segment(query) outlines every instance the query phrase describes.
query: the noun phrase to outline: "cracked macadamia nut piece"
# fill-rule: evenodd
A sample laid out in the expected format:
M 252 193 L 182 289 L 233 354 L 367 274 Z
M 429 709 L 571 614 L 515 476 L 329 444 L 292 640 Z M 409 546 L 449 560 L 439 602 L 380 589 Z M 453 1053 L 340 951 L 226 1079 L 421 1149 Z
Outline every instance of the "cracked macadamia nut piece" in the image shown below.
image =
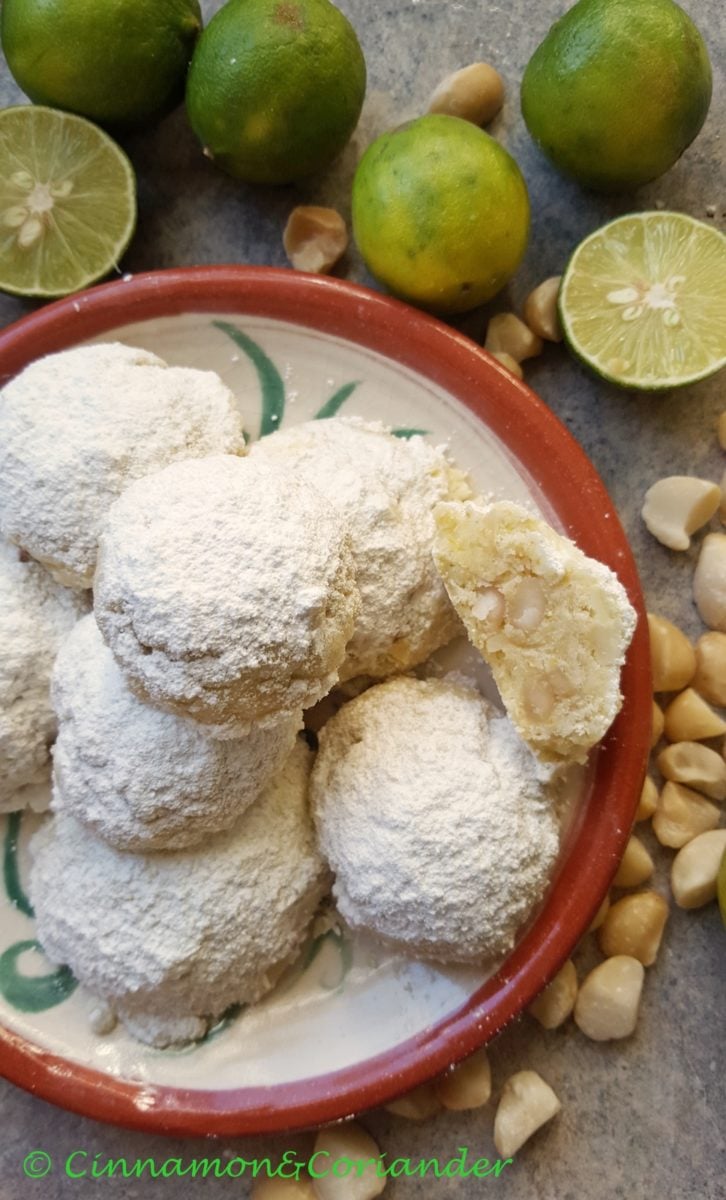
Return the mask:
M 502 351 L 492 351 L 492 356 L 513 375 L 521 381 L 524 377 L 524 373 L 520 363 L 515 360 L 510 354 Z
M 0 813 L 14 811 L 40 800 L 47 804 L 47 788 L 36 798 L 35 788 L 48 782 L 50 775 L 50 747 L 56 735 L 56 720 L 50 697 L 50 679 L 54 659 L 61 642 L 89 606 L 86 594 L 68 591 L 58 585 L 44 568 L 31 561 L 23 561 L 17 548 L 0 538 Z
M 696 661 L 696 672 L 692 681 L 693 688 L 709 703 L 726 708 L 726 634 L 714 630 L 701 635 L 695 645 Z
M 726 534 L 712 533 L 704 537 L 693 579 L 693 594 L 699 612 L 705 624 L 712 629 L 726 632 Z
M 536 1071 L 525 1070 L 516 1073 L 507 1080 L 502 1090 L 494 1121 L 494 1143 L 499 1154 L 510 1159 L 539 1128 L 560 1112 L 561 1104 L 553 1090 Z
M 485 349 L 494 354 L 506 353 L 519 363 L 529 358 L 538 356 L 542 352 L 543 346 L 542 339 L 514 313 L 501 313 L 491 318 L 487 328 Z
M 645 973 L 642 963 L 632 956 L 620 954 L 607 958 L 590 972 L 580 986 L 574 1010 L 574 1021 L 586 1036 L 597 1041 L 617 1040 L 630 1036 L 636 1027 Z
M 94 595 L 96 619 L 132 690 L 143 700 L 210 726 L 221 736 L 243 736 L 254 724 L 273 724 L 322 698 L 334 684 L 356 621 L 360 603 L 345 519 L 311 484 L 269 460 L 218 456 L 178 463 L 132 484 L 112 506 L 100 545 Z
M 492 1086 L 490 1065 L 486 1049 L 482 1048 L 439 1077 L 434 1084 L 435 1093 L 442 1106 L 450 1111 L 465 1111 L 482 1107 L 489 1101 Z
M 671 885 L 674 898 L 678 906 L 687 909 L 702 907 L 716 898 L 718 874 L 723 857 L 726 852 L 726 829 L 717 829 L 701 833 L 681 849 L 674 858 L 671 869 Z
M 54 669 L 52 691 L 60 732 L 53 752 L 54 778 L 53 811 L 71 814 L 119 849 L 140 851 L 178 849 L 197 844 L 223 829 L 228 829 L 257 798 L 290 754 L 302 723 L 302 710 L 274 725 L 252 728 L 244 738 L 223 740 L 210 737 L 200 725 L 141 702 L 131 693 L 113 656 L 100 635 L 92 614 L 78 623 L 61 648 Z
M 313 273 L 325 273 L 331 270 L 346 251 L 348 243 L 348 233 L 344 219 L 335 209 L 316 206 L 297 206 L 290 214 L 283 235 L 284 248 L 292 266 L 298 270 Z
M 384 425 L 353 419 L 334 418 L 306 422 L 264 438 L 251 449 L 250 461 L 271 464 L 290 478 L 320 489 L 329 505 L 348 525 L 361 605 L 353 635 L 340 668 L 342 681 L 361 675 L 380 677 L 415 666 L 462 631 L 431 556 L 434 534 L 433 508 L 438 501 L 472 494 L 464 474 L 439 450 L 418 437 L 396 439 Z
M 689 548 L 691 535 L 707 523 L 716 512 L 721 501 L 721 489 L 710 481 L 688 476 L 670 476 L 657 481 L 646 492 L 641 515 L 650 533 L 664 545 L 673 550 L 684 551 Z
M 427 112 L 438 113 L 460 118 L 480 126 L 488 124 L 502 108 L 504 100 L 504 84 L 501 76 L 489 63 L 477 62 L 460 69 L 445 77 L 432 93 Z
M 114 849 L 71 816 L 59 814 L 32 837 L 30 893 L 36 913 L 38 939 L 51 962 L 68 965 L 77 979 L 93 994 L 107 1001 L 134 1037 L 153 1046 L 164 1046 L 198 1039 L 232 1004 L 252 1004 L 269 990 L 298 951 L 329 880 L 315 845 L 306 801 L 311 753 L 300 741 L 284 765 L 259 798 L 232 827 L 193 849 L 139 855 Z
M 529 328 L 542 339 L 553 342 L 560 342 L 564 338 L 558 311 L 558 299 L 561 281 L 561 276 L 549 277 L 530 292 L 524 304 L 523 313 L 524 319 Z
M 578 988 L 577 972 L 573 961 L 569 959 L 536 999 L 530 1004 L 528 1012 L 537 1019 L 545 1029 L 555 1029 L 562 1025 L 572 1012 L 576 1000 Z
M 82 589 L 92 586 L 99 537 L 110 506 L 128 484 L 175 461 L 217 454 L 245 454 L 242 417 L 236 398 L 214 372 L 168 366 L 162 359 L 147 351 L 114 343 L 84 346 L 39 359 L 3 388 L 0 398 L 0 528 L 6 537 L 44 564 L 63 585 Z
M 559 848 L 559 831 L 548 776 L 505 716 L 495 712 L 479 693 L 450 681 L 400 677 L 373 687 L 343 707 L 323 728 L 311 785 L 311 801 L 321 849 L 335 874 L 334 892 L 342 916 L 354 927 L 365 929 L 413 954 L 447 962 L 463 962 L 500 957 L 511 948 L 522 925 L 545 892 Z
M 686 687 L 691 681 L 696 669 L 696 657 L 694 649 L 686 635 L 674 624 L 658 614 L 647 613 L 648 622 L 653 689 L 655 693 L 678 691 Z
M 637 619 L 621 583 L 607 566 L 587 557 L 577 546 L 520 505 L 505 501 L 487 505 L 478 501 L 439 504 L 435 512 L 437 531 L 434 547 L 435 560 L 453 603 L 464 622 L 471 639 L 490 666 L 507 712 L 523 738 L 544 760 L 585 761 L 589 749 L 604 736 L 621 706 L 620 671 Z

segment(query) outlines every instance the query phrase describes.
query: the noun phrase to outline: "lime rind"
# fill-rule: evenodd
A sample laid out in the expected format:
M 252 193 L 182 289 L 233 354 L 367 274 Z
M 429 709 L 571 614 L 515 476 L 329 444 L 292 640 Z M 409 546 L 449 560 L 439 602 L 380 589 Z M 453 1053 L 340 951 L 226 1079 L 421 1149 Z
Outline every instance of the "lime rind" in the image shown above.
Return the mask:
M 559 296 L 559 312 L 566 340 L 575 355 L 599 376 L 623 388 L 644 391 L 662 391 L 703 380 L 726 365 L 726 237 L 715 228 L 684 214 L 658 211 L 628 214 L 591 233 L 575 250 L 565 270 Z
M 17 106 L 0 111 L 0 289 L 12 294 L 48 299 L 76 292 L 98 281 L 116 268 L 129 243 L 136 225 L 136 180 L 129 158 L 108 135 L 84 118 L 39 106 Z

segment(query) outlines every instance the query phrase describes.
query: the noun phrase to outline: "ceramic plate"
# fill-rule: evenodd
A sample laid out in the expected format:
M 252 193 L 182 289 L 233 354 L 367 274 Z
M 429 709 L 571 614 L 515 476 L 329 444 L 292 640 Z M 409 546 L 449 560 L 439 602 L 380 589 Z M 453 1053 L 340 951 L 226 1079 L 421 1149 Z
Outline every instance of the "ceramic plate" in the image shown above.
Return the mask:
M 93 1032 L 88 1018 L 94 1003 L 66 969 L 53 969 L 34 942 L 32 909 L 27 897 L 27 841 L 42 816 L 13 814 L 0 826 L 4 872 L 0 908 L 0 1067 L 9 1078 L 66 1107 L 129 1126 L 185 1133 L 240 1133 L 293 1128 L 334 1119 L 390 1098 L 437 1072 L 484 1042 L 526 1005 L 567 956 L 602 900 L 629 831 L 646 761 L 650 704 L 647 645 L 642 619 L 623 676 L 625 708 L 585 772 L 576 777 L 558 872 L 542 908 L 499 969 L 439 968 L 396 955 L 321 918 L 299 960 L 268 999 L 248 1011 L 229 1012 L 203 1042 L 180 1051 L 157 1051 L 129 1039 L 121 1026 L 103 1037 Z M 311 418 L 348 414 L 386 421 L 401 438 L 416 432 L 447 445 L 485 493 L 532 504 L 587 551 L 616 569 L 643 615 L 635 567 L 615 513 L 596 472 L 565 429 L 533 394 L 466 338 L 401 304 L 349 284 L 270 269 L 212 268 L 157 273 L 97 289 L 43 309 L 0 335 L 0 374 L 5 380 L 38 355 L 90 340 L 119 340 L 152 350 L 173 364 L 216 370 L 239 397 L 251 438 Z

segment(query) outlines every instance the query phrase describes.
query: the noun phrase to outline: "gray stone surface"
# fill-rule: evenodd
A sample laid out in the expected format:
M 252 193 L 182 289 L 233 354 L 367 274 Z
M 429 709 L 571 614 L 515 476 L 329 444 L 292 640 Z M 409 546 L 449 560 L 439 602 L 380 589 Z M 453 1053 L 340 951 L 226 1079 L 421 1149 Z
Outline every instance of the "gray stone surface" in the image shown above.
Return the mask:
M 486 4 L 479 0 L 340 1 L 360 33 L 369 66 L 369 92 L 361 127 L 339 162 L 323 177 L 295 189 L 249 189 L 223 177 L 203 159 L 179 110 L 154 131 L 126 139 L 140 183 L 140 227 L 123 267 L 132 272 L 175 265 L 221 262 L 284 263 L 280 232 L 287 212 L 300 201 L 333 203 L 348 213 L 351 174 L 361 149 L 374 134 L 421 111 L 432 86 L 449 70 L 481 57 L 499 66 L 508 86 L 507 106 L 491 130 L 515 153 L 527 177 L 533 201 L 533 229 L 529 255 L 515 281 L 491 308 L 515 306 L 543 276 L 558 272 L 581 237 L 613 215 L 659 202 L 705 219 L 707 206 L 715 204 L 721 228 L 726 214 L 726 173 L 724 162 L 726 32 L 722 0 L 686 0 L 707 39 L 716 71 L 713 108 L 701 137 L 669 174 L 633 197 L 599 199 L 556 175 L 531 144 L 518 111 L 517 88 L 526 61 L 552 21 L 568 7 L 564 0 L 515 0 Z M 399 1181 L 387 1195 L 462 1199 L 472 1194 L 522 1200 L 722 1200 L 726 1196 L 724 1016 L 726 937 L 714 906 L 695 914 L 673 912 L 659 961 L 648 974 L 639 1030 L 625 1045 L 594 1045 L 571 1025 L 547 1035 L 526 1018 L 499 1038 L 491 1050 L 496 1088 L 519 1066 L 537 1068 L 561 1096 L 562 1114 L 524 1149 L 500 1180 Z M 638 511 L 645 486 L 663 474 L 697 472 L 719 480 L 724 463 L 713 434 L 716 416 L 725 405 L 724 378 L 655 400 L 624 395 L 587 377 L 559 347 L 528 367 L 528 380 L 579 439 L 604 477 L 634 546 L 649 605 L 678 621 L 694 635 L 701 629 L 689 593 L 694 554 L 675 556 L 652 541 L 642 527 Z M 0 1084 L 0 1197 L 4 1200 L 36 1195 L 49 1199 L 104 1193 L 126 1200 L 158 1193 L 176 1197 L 249 1195 L 247 1183 L 232 1180 L 71 1182 L 62 1173 L 62 1159 L 77 1147 L 105 1157 L 192 1156 L 217 1152 L 251 1157 L 309 1144 L 310 1138 L 184 1142 L 118 1130 L 60 1111 L 6 1084 Z M 476 1155 L 492 1155 L 492 1107 L 470 1114 L 448 1114 L 419 1126 L 380 1112 L 362 1118 L 391 1156 L 450 1158 L 464 1144 Z M 22 1158 L 41 1147 L 56 1159 L 53 1173 L 37 1184 L 23 1178 Z M 0 297 L 0 324 L 9 323 L 34 306 L 9 297 Z M 7 105 L 21 99 L 4 66 L 0 70 L 0 101 Z M 479 312 L 459 322 L 472 336 L 481 339 L 487 313 Z M 370 282 L 354 251 L 344 269 L 351 279 Z M 578 960 L 588 962 L 593 947 L 583 947 Z M 667 854 L 659 853 L 662 887 Z M 207 2 L 207 16 L 219 5 Z

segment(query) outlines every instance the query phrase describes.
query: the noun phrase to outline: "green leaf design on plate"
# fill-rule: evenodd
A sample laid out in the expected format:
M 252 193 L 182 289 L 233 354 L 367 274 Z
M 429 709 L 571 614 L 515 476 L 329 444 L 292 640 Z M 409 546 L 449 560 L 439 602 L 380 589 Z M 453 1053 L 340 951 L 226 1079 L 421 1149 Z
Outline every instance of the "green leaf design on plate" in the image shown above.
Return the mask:
M 360 384 L 360 381 L 354 381 L 343 386 L 336 391 L 320 409 L 315 415 L 314 419 L 318 420 L 323 419 L 328 419 L 334 417 L 350 396 Z
M 31 950 L 42 952 L 42 947 L 34 938 L 14 943 L 0 955 L 0 993 L 8 1003 L 20 1011 L 31 1013 L 40 1012 L 60 1004 L 71 995 L 78 985 L 72 973 L 67 967 L 61 967 L 43 976 L 25 976 L 18 971 L 17 961 L 22 954 Z M 18 862 L 18 846 L 23 813 L 15 812 L 8 816 L 3 853 L 3 876 L 5 889 L 9 900 L 20 912 L 31 918 L 36 914 L 21 884 Z
M 18 843 L 20 831 L 22 813 L 13 811 L 8 818 L 4 844 L 3 863 L 3 873 L 5 890 L 10 901 L 19 911 L 31 918 L 35 915 L 32 905 L 25 893 L 20 881 L 18 862 Z
M 424 436 L 428 435 L 430 431 L 424 429 L 411 427 L 400 427 L 391 430 L 393 436 L 404 439 L 408 439 L 417 436 Z
M 77 982 L 68 967 L 61 967 L 46 975 L 40 976 L 25 976 L 20 973 L 17 966 L 17 960 L 24 953 L 31 950 L 43 951 L 38 942 L 32 938 L 10 946 L 0 957 L 0 992 L 8 1003 L 20 1011 L 28 1013 L 40 1012 L 61 1004 L 76 990 Z
M 332 981 L 324 977 L 319 981 L 323 990 L 332 991 L 341 987 L 352 965 L 352 948 L 350 943 L 343 933 L 334 929 L 330 929 L 323 934 L 313 939 L 309 945 L 301 966 L 301 973 L 307 971 L 312 965 L 328 942 L 335 946 L 338 952 L 337 974 Z
M 259 437 L 265 437 L 280 428 L 285 410 L 286 399 L 283 379 L 272 361 L 255 341 L 229 322 L 213 320 L 212 325 L 228 336 L 248 357 L 256 369 L 262 393 L 262 410 Z

